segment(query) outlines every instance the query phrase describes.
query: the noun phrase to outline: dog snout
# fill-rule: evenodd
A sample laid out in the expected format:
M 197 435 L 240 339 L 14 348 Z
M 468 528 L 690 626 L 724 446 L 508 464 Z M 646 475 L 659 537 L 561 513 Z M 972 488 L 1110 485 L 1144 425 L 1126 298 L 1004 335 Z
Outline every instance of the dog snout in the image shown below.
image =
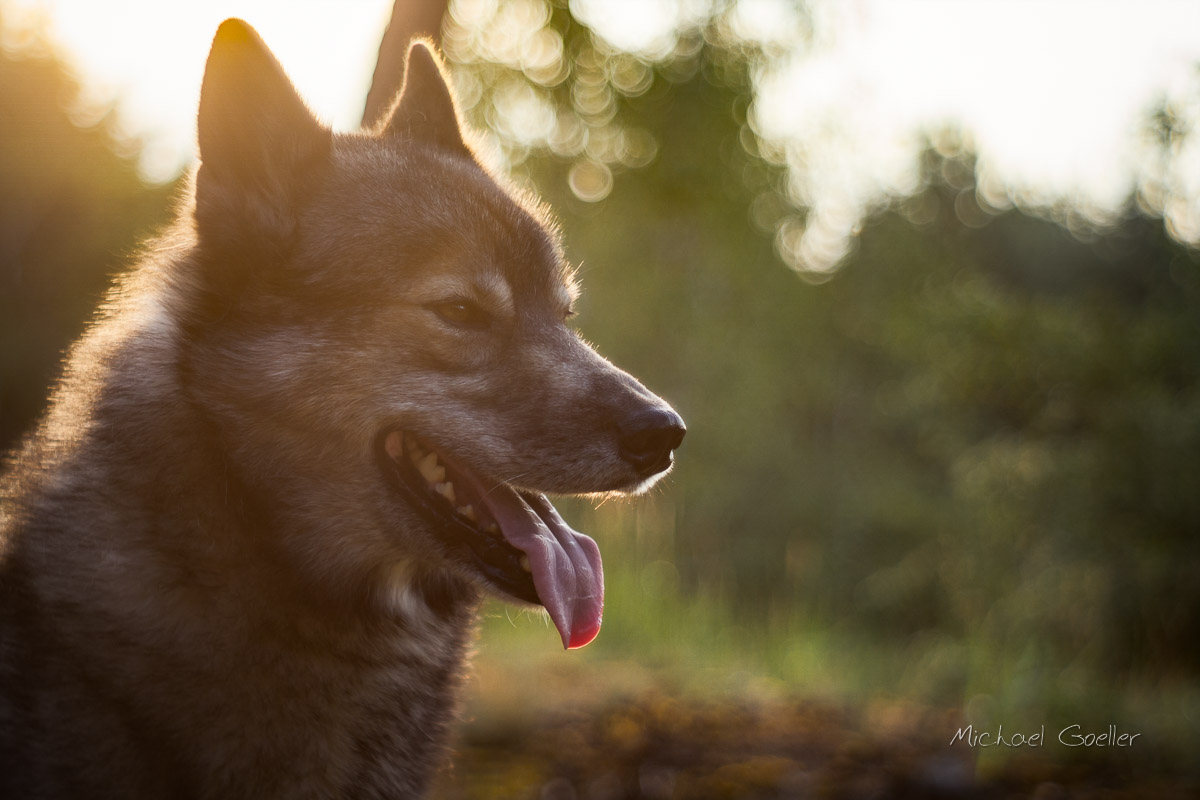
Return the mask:
M 652 406 L 644 408 L 624 419 L 620 424 L 619 437 L 619 447 L 622 458 L 634 467 L 644 477 L 649 477 L 665 470 L 672 464 L 672 452 L 679 447 L 686 432 L 686 427 L 681 417 L 669 407 Z

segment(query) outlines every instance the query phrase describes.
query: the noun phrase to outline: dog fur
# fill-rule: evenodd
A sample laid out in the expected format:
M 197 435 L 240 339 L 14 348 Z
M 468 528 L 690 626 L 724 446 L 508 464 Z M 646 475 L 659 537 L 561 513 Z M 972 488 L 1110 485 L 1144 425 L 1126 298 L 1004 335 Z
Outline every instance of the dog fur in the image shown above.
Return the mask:
M 684 426 L 668 405 L 595 353 L 565 324 L 576 289 L 546 210 L 532 198 L 502 187 L 474 159 L 437 56 L 429 45 L 413 45 L 404 87 L 388 120 L 376 130 L 335 136 L 313 119 L 254 30 L 234 19 L 219 28 L 206 71 L 199 112 L 200 165 L 175 225 L 114 288 L 90 330 L 71 350 L 45 417 L 11 458 L 0 500 L 0 796 L 18 798 L 416 797 L 439 766 L 478 602 L 485 592 L 507 596 L 380 472 L 380 435 L 395 428 L 415 432 L 489 479 L 523 494 L 637 491 L 664 473 Z

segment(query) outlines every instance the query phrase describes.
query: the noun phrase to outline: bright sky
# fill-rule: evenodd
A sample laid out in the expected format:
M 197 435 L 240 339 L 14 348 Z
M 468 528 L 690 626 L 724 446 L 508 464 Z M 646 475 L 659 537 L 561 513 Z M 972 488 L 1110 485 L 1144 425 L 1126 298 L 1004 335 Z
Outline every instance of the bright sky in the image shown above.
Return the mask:
M 327 122 L 342 130 L 358 125 L 382 35 L 393 4 L 386 0 L 121 0 L 0 0 L 6 23 L 44 20 L 55 43 L 63 48 L 84 81 L 88 100 L 101 106 L 117 102 L 121 132 L 145 139 L 143 170 L 150 179 L 169 180 L 195 156 L 195 119 L 205 59 L 217 26 L 227 17 L 242 17 L 259 31 L 311 107 Z
M 1200 3 L 1168 0 L 1101 0 L 1051 1 L 993 0 L 902 2 L 842 3 L 828 35 L 811 53 L 801 54 L 769 81 L 766 97 L 790 100 L 767 104 L 766 130 L 777 135 L 801 135 L 834 117 L 850 117 L 850 128 L 868 131 L 878 124 L 888 130 L 912 129 L 942 119 L 969 127 L 990 164 L 1012 181 L 1059 191 L 1079 190 L 1105 203 L 1121 200 L 1127 192 L 1127 144 L 1157 95 L 1186 79 L 1200 62 Z
M 800 49 L 802 21 L 784 0 L 743 0 L 736 27 L 745 34 L 772 39 L 793 53 L 760 75 L 755 124 L 790 152 L 793 195 L 814 205 L 807 235 L 810 261 L 834 261 L 863 213 L 882 192 L 910 189 L 915 178 L 913 156 L 921 131 L 954 122 L 973 133 L 983 175 L 1016 198 L 1037 203 L 1065 196 L 1104 212 L 1127 197 L 1139 162 L 1138 129 L 1159 96 L 1196 95 L 1200 45 L 1200 3 L 1195 0 L 812 0 L 812 46 Z M 207 48 L 218 23 L 227 16 L 241 16 L 259 29 L 314 110 L 339 129 L 356 125 L 391 0 L 121 0 L 0 0 L 9 24 L 41 18 L 83 76 L 91 99 L 101 104 L 116 102 L 123 131 L 145 139 L 144 172 L 154 180 L 171 178 L 192 157 L 198 89 Z M 677 20 L 702 16 L 708 0 L 572 0 L 572 10 L 616 45 L 651 55 L 669 50 Z M 459 0 L 474 6 L 498 0 Z
M 762 133 L 791 144 L 793 193 L 817 207 L 808 225 L 817 225 L 831 256 L 835 256 L 871 199 L 890 189 L 902 193 L 917 180 L 912 155 L 922 133 L 944 122 L 969 130 L 978 151 L 980 179 L 1015 201 L 1038 206 L 1064 197 L 1091 208 L 1098 218 L 1120 206 L 1129 195 L 1145 154 L 1140 142 L 1145 122 L 1156 102 L 1165 95 L 1200 104 L 1200 1 L 1164 0 L 866 0 L 839 2 L 817 2 L 814 45 L 761 76 L 758 120 Z

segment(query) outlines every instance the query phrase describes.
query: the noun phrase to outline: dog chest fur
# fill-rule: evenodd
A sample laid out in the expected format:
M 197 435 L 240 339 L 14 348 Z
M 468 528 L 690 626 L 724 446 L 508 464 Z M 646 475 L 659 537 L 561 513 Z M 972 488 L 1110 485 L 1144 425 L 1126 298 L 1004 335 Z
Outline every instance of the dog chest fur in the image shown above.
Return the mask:
M 176 797 L 398 796 L 418 795 L 438 761 L 473 616 L 474 593 L 464 586 L 410 585 L 406 609 L 370 595 L 360 596 L 348 575 L 316 587 L 290 561 L 301 556 L 278 545 L 277 533 L 320 536 L 353 543 L 373 520 L 348 513 L 354 503 L 344 504 L 332 519 L 318 509 L 265 502 L 244 484 L 219 447 L 220 437 L 188 398 L 180 333 L 153 316 L 117 313 L 78 345 L 70 363 L 105 366 L 71 372 L 55 400 L 54 411 L 28 444 L 8 482 L 6 552 L 0 586 L 4 619 L 0 671 L 5 678 L 0 779 L 0 796 Z M 292 476 L 285 495 L 302 497 L 312 489 Z M 125 306 L 138 305 L 134 288 Z

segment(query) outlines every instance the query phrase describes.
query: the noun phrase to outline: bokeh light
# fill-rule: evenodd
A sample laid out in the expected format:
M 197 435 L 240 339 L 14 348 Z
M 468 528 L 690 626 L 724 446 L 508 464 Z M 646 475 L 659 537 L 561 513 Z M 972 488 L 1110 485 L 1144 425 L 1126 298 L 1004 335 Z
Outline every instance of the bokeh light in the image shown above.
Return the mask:
M 991 207 L 1051 208 L 1065 202 L 1080 210 L 1083 227 L 1106 224 L 1135 184 L 1147 209 L 1165 215 L 1175 236 L 1186 242 L 1200 239 L 1196 145 L 1189 143 L 1169 154 L 1171 167 L 1138 125 L 1152 104 L 1168 97 L 1176 122 L 1188 125 L 1198 116 L 1197 88 L 1189 66 L 1200 57 L 1200 6 L 1170 1 L 1095 4 L 1066 0 L 1038 5 L 1038 25 L 1027 24 L 1024 6 L 993 0 L 969 3 L 754 0 L 656 0 L 652 2 L 573 0 L 568 9 L 592 34 L 569 47 L 550 20 L 554 7 L 546 0 L 454 0 L 445 34 L 463 104 L 469 110 L 479 107 L 498 169 L 513 170 L 538 149 L 581 161 L 580 175 L 648 165 L 658 147 L 649 132 L 632 130 L 619 111 L 624 98 L 637 98 L 659 79 L 685 79 L 700 66 L 695 54 L 706 41 L 751 56 L 756 97 L 746 119 L 749 150 L 788 169 L 786 196 L 803 214 L 776 213 L 773 231 L 781 257 L 800 272 L 829 273 L 844 259 L 865 216 L 912 192 L 920 174 L 916 156 L 932 134 L 947 126 L 967 132 L 977 155 L 978 185 L 991 187 Z M 316 111 L 344 130 L 354 127 L 390 2 L 357 3 L 351 12 L 333 2 L 276 3 L 260 0 L 165 4 L 139 0 L 114 7 L 77 0 L 4 0 L 10 47 L 31 46 L 20 30 L 40 30 L 70 57 L 84 83 L 72 111 L 82 123 L 116 110 L 108 123 L 137 150 L 147 180 L 168 181 L 193 158 L 195 101 L 207 43 L 221 18 L 239 14 L 260 28 Z

